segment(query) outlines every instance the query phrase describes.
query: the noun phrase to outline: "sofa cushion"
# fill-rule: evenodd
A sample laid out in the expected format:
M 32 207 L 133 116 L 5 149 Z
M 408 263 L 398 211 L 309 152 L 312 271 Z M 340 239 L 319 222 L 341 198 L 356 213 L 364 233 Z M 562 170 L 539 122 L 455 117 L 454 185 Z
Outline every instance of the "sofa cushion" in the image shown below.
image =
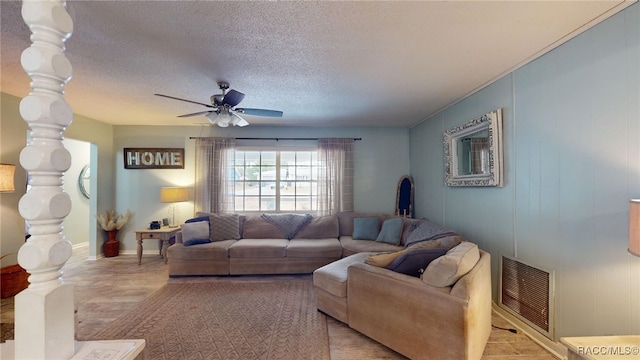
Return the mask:
M 347 271 L 349 266 L 356 263 L 362 263 L 372 253 L 359 253 L 341 259 L 326 265 L 317 269 L 313 272 L 313 285 L 337 297 L 347 297 Z
M 409 234 L 406 239 L 405 246 L 408 246 L 412 244 L 417 242 L 436 239 L 447 236 L 454 235 L 457 233 L 446 227 L 431 221 L 427 219 L 423 219 L 418 223 L 413 226 Z
M 241 239 L 234 243 L 229 249 L 229 258 L 284 258 L 286 255 L 286 250 L 289 240 L 285 239 Z
M 424 282 L 432 286 L 439 287 L 446 287 L 451 286 L 472 269 L 478 261 L 480 257 L 479 250 L 476 244 L 468 242 L 463 242 L 451 249 L 444 255 L 433 261 L 428 265 L 421 277 Z
M 238 214 L 212 213 L 209 216 L 210 236 L 212 241 L 217 241 L 233 239 L 240 239 L 239 226 L 239 219 Z
M 403 220 L 403 225 L 401 238 L 400 245 L 406 245 L 406 241 L 413 228 L 421 221 L 423 221 L 421 219 L 405 218 Z
M 353 232 L 353 219 L 355 216 L 355 212 L 338 212 L 336 215 L 338 219 L 339 223 L 339 236 L 352 236 Z
M 340 240 L 343 250 L 343 257 L 351 255 L 355 253 L 364 252 L 393 252 L 398 251 L 403 249 L 403 247 L 386 243 L 368 240 L 355 240 L 350 236 L 341 236 Z
M 187 261 L 202 260 L 221 260 L 228 259 L 228 248 L 238 240 L 223 240 L 225 241 L 212 242 L 185 247 L 183 244 L 178 243 L 169 247 L 168 254 L 170 261 L 177 260 Z
M 211 239 L 209 237 L 209 223 L 206 221 L 198 221 L 186 223 L 181 226 L 182 237 L 182 241 L 184 246 L 188 246 L 207 243 L 211 242 Z
M 377 217 L 362 217 L 360 218 L 354 218 L 354 222 L 353 239 L 358 240 L 376 240 L 379 230 L 379 222 Z
M 396 245 L 400 244 L 403 221 L 403 219 L 398 217 L 399 218 L 392 218 L 388 219 L 383 222 L 381 230 L 377 236 L 376 241 Z
M 324 239 L 293 239 L 289 241 L 286 251 L 286 256 L 294 258 L 332 258 L 339 259 L 342 255 L 342 246 L 337 238 L 326 238 Z
M 462 238 L 458 236 L 451 236 L 433 240 L 416 243 L 399 251 L 370 255 L 366 262 L 367 264 L 380 267 L 386 267 L 399 257 L 408 252 L 419 249 L 430 249 L 439 248 L 444 249 L 444 253 L 462 242 Z M 364 242 L 355 242 L 359 244 Z M 345 242 L 346 244 L 350 244 L 349 242 Z
M 408 251 L 397 258 L 390 264 L 386 268 L 393 271 L 416 277 L 420 277 L 421 274 L 432 261 L 447 253 L 447 249 L 443 248 L 431 248 L 429 249 L 415 248 Z
M 283 231 L 275 225 L 268 222 L 259 215 L 246 215 L 243 225 L 242 239 L 287 239 Z
M 403 249 L 403 250 L 392 252 L 371 255 L 367 258 L 365 262 L 370 265 L 381 267 L 386 267 L 390 265 L 395 259 L 408 252 L 411 249 Z
M 336 215 L 330 215 L 328 216 L 314 217 L 311 222 L 299 231 L 294 237 L 294 239 L 318 239 L 333 238 L 337 239 L 339 236 L 339 223 Z
M 419 248 L 423 249 L 434 248 L 445 248 L 446 250 L 450 250 L 464 241 L 463 238 L 458 235 L 451 235 L 453 236 L 448 236 L 432 240 L 429 240 L 411 244 L 405 248 L 410 249 Z

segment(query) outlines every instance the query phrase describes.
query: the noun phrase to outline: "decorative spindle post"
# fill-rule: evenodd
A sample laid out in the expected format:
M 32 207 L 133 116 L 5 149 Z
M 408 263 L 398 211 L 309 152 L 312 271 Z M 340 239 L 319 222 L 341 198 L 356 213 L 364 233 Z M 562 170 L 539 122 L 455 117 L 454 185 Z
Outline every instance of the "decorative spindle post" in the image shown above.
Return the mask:
M 71 207 L 70 197 L 62 189 L 62 175 L 71 166 L 71 155 L 62 145 L 63 133 L 74 117 L 64 98 L 64 86 L 72 77 L 72 67 L 64 53 L 66 40 L 73 30 L 73 22 L 65 7 L 65 1 L 51 0 L 23 1 L 22 17 L 31 30 L 31 46 L 23 51 L 20 62 L 31 79 L 31 93 L 20 102 L 20 114 L 31 128 L 31 141 L 20 153 L 20 164 L 28 172 L 30 189 L 19 201 L 19 213 L 27 220 L 31 236 L 20 249 L 18 255 L 18 263 L 30 273 L 28 288 L 15 297 L 15 359 L 70 359 L 74 353 L 74 306 L 73 285 L 64 283 L 61 269 L 72 253 L 71 245 L 62 234 L 64 218 L 69 214 Z

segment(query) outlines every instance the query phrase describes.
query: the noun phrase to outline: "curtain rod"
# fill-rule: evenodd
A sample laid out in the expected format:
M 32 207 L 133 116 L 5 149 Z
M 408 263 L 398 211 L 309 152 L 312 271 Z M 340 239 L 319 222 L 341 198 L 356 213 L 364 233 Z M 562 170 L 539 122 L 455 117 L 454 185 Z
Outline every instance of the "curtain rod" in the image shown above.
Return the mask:
M 237 137 L 233 139 L 240 140 L 273 140 L 277 141 L 282 140 L 318 140 L 318 138 L 269 138 L 247 137 Z M 189 139 L 203 139 L 210 138 L 212 137 L 189 137 Z M 358 141 L 362 140 L 362 138 L 353 138 L 354 141 Z

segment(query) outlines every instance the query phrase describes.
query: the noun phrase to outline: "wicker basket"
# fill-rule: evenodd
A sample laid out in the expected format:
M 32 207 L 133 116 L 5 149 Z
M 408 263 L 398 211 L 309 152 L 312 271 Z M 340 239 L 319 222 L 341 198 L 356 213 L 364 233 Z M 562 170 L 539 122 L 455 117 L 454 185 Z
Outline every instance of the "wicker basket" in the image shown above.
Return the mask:
M 9 266 L 3 267 L 0 270 L 0 296 L 2 299 L 14 296 L 23 290 L 27 288 L 28 284 L 27 280 L 29 275 L 24 269 L 17 264 Z

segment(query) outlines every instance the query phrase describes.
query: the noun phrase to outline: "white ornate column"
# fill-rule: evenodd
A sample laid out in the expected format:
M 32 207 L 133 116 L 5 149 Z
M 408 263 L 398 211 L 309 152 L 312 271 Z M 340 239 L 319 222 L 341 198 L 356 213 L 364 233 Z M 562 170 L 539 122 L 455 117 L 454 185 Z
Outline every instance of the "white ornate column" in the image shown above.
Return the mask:
M 20 249 L 18 255 L 18 263 L 30 273 L 28 288 L 15 297 L 15 359 L 70 359 L 74 353 L 74 306 L 73 285 L 63 282 L 61 269 L 72 253 L 71 245 L 62 234 L 64 218 L 69 214 L 71 207 L 70 197 L 62 189 L 62 175 L 71 166 L 71 155 L 62 145 L 63 133 L 74 117 L 64 98 L 64 86 L 72 75 L 72 67 L 64 53 L 66 40 L 73 30 L 73 22 L 65 7 L 65 1 L 49 0 L 24 0 L 22 7 L 22 16 L 32 33 L 31 37 L 32 45 L 22 53 L 21 64 L 31 79 L 31 93 L 20 102 L 20 114 L 31 128 L 31 141 L 20 153 L 20 164 L 28 172 L 30 189 L 19 201 L 19 213 L 27 220 L 31 236 Z

